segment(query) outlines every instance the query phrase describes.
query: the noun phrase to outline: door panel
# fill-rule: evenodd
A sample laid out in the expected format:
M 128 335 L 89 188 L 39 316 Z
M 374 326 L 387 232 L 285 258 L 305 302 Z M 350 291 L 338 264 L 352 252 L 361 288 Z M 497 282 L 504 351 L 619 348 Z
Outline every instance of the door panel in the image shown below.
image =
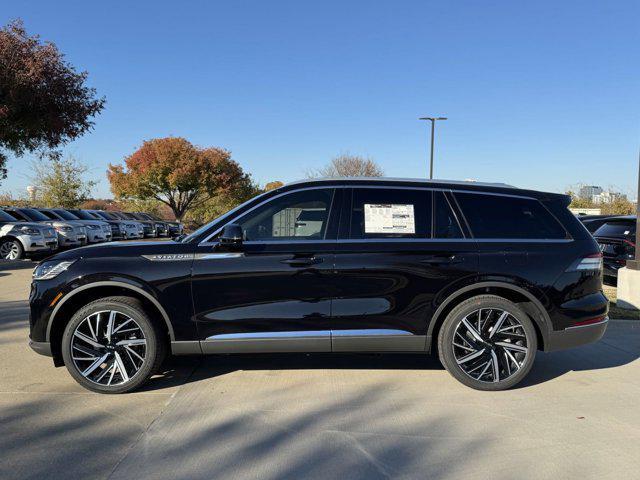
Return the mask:
M 332 189 L 317 189 L 287 194 L 275 198 L 238 218 L 229 221 L 240 225 L 246 240 L 237 251 L 224 251 L 222 246 L 215 241 L 210 245 L 200 245 L 193 267 L 192 286 L 195 316 L 204 352 L 307 351 L 330 351 L 330 329 L 331 299 L 335 292 L 332 283 L 337 215 L 332 212 L 332 203 L 339 202 Z
M 335 351 L 413 351 L 424 350 L 429 323 L 434 312 L 438 294 L 455 283 L 477 275 L 478 269 L 477 247 L 474 241 L 466 238 L 444 192 L 426 189 L 358 188 L 347 194 L 350 205 L 343 207 L 343 218 L 339 231 L 344 236 L 348 226 L 348 238 L 338 240 L 335 253 L 336 293 L 332 305 L 332 346 Z M 367 331 L 367 335 L 359 335 L 358 331 Z

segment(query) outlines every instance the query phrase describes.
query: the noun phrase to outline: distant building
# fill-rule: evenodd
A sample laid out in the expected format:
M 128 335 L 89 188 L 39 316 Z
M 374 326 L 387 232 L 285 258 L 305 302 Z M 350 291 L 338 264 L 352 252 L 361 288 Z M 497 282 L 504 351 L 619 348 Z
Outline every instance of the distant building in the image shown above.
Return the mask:
M 591 185 L 585 185 L 580 187 L 578 194 L 579 197 L 586 200 L 593 200 L 593 197 L 602 193 L 603 192 L 603 188 L 599 186 Z
M 592 200 L 594 204 L 608 204 L 612 203 L 617 200 L 626 200 L 626 195 L 618 192 L 604 191 L 598 194 L 593 195 Z

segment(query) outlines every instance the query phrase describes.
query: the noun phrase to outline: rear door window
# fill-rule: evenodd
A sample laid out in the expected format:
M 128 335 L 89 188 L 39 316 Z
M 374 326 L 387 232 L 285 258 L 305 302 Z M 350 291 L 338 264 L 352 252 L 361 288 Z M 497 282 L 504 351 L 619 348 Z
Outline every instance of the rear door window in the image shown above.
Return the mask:
M 382 238 L 431 238 L 431 191 L 425 190 L 382 188 L 355 188 L 352 194 L 352 203 L 350 227 L 350 238 L 355 239 Z
M 492 238 L 499 239 L 563 239 L 568 237 L 564 228 L 538 200 L 512 196 L 455 192 L 455 196 L 475 238 L 484 239 Z

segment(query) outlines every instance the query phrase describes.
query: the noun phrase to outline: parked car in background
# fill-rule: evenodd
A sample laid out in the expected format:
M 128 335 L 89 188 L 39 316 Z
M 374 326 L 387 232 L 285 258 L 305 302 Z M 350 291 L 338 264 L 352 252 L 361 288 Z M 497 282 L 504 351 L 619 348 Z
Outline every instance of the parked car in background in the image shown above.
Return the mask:
M 109 221 L 109 223 L 116 222 L 119 228 L 120 238 L 123 239 L 136 239 L 143 238 L 144 234 L 142 225 L 137 222 L 129 220 L 124 220 L 113 214 L 113 212 L 108 212 L 101 210 L 88 210 L 92 213 L 105 220 Z
M 156 232 L 156 237 L 164 237 L 169 235 L 169 230 L 167 222 L 154 219 L 150 215 L 143 212 L 133 212 L 129 214 L 134 215 L 134 218 L 144 221 L 152 222 L 154 228 Z
M 184 228 L 182 222 L 173 221 L 169 221 L 163 220 L 154 215 L 150 214 L 144 214 L 154 220 L 163 222 L 167 225 L 168 231 L 168 235 L 172 237 L 178 236 L 183 234 Z
M 569 196 L 519 189 L 501 184 L 394 179 L 309 179 L 261 194 L 178 241 L 105 244 L 59 254 L 39 265 L 34 272 L 30 301 L 30 345 L 36 352 L 53 357 L 54 366 L 65 365 L 72 377 L 86 389 L 104 393 L 123 393 L 139 387 L 159 368 L 166 354 L 214 354 L 278 352 L 363 352 L 436 353 L 452 376 L 467 386 L 482 390 L 502 390 L 518 384 L 530 372 L 537 350 L 554 351 L 597 341 L 607 329 L 608 301 L 602 291 L 602 257 L 597 243 L 568 209 Z
M 15 260 L 30 256 L 37 254 L 45 254 L 52 253 L 58 249 L 58 242 L 57 235 L 53 227 L 39 223 L 25 222 L 19 220 L 3 210 L 0 210 L 0 259 L 5 260 Z
M 124 220 L 129 220 L 134 221 L 142 225 L 143 231 L 143 237 L 156 237 L 156 231 L 153 222 L 146 220 L 139 220 L 133 215 L 127 212 L 117 211 L 119 212 L 111 212 L 115 215 Z
M 587 229 L 592 234 L 609 219 L 616 216 L 610 215 L 578 215 L 577 217 L 583 224 Z
M 19 220 L 30 222 L 46 224 L 53 226 L 58 236 L 58 246 L 60 249 L 81 246 L 87 244 L 87 234 L 84 226 L 78 225 L 65 220 L 53 220 L 35 209 L 31 208 L 7 207 L 3 210 Z
M 86 229 L 88 243 L 99 243 L 107 241 L 111 239 L 111 230 L 109 224 L 103 221 L 95 220 L 87 220 L 81 219 L 75 215 L 63 209 L 44 209 L 38 208 L 39 212 L 53 220 L 62 220 L 74 225 L 84 226 Z
M 593 233 L 594 237 L 600 246 L 601 251 L 603 255 L 603 273 L 605 283 L 612 285 L 617 285 L 618 270 L 626 265 L 626 261 L 634 259 L 635 257 L 636 216 L 631 215 L 627 216 L 619 216 L 610 218 Z
M 66 209 L 71 213 L 81 219 L 88 220 L 96 220 L 105 222 L 109 225 L 111 234 L 111 240 L 123 239 L 123 231 L 121 221 L 117 220 L 110 220 L 102 217 L 93 212 L 88 210 L 78 209 Z

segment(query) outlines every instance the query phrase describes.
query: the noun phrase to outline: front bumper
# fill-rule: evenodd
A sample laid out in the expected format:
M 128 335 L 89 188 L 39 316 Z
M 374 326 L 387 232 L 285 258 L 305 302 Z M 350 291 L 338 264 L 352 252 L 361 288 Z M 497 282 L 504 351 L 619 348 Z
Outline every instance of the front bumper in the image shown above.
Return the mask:
M 595 342 L 601 339 L 605 332 L 608 324 L 608 317 L 597 323 L 587 325 L 570 327 L 560 331 L 551 331 L 545 343 L 545 351 L 556 351 L 575 347 Z
M 29 342 L 29 346 L 37 353 L 44 356 L 52 357 L 51 344 L 48 342 L 37 342 L 30 339 Z
M 25 253 L 32 253 L 50 251 L 54 251 L 58 249 L 58 242 L 57 237 L 43 237 L 29 237 L 21 238 L 24 248 Z

